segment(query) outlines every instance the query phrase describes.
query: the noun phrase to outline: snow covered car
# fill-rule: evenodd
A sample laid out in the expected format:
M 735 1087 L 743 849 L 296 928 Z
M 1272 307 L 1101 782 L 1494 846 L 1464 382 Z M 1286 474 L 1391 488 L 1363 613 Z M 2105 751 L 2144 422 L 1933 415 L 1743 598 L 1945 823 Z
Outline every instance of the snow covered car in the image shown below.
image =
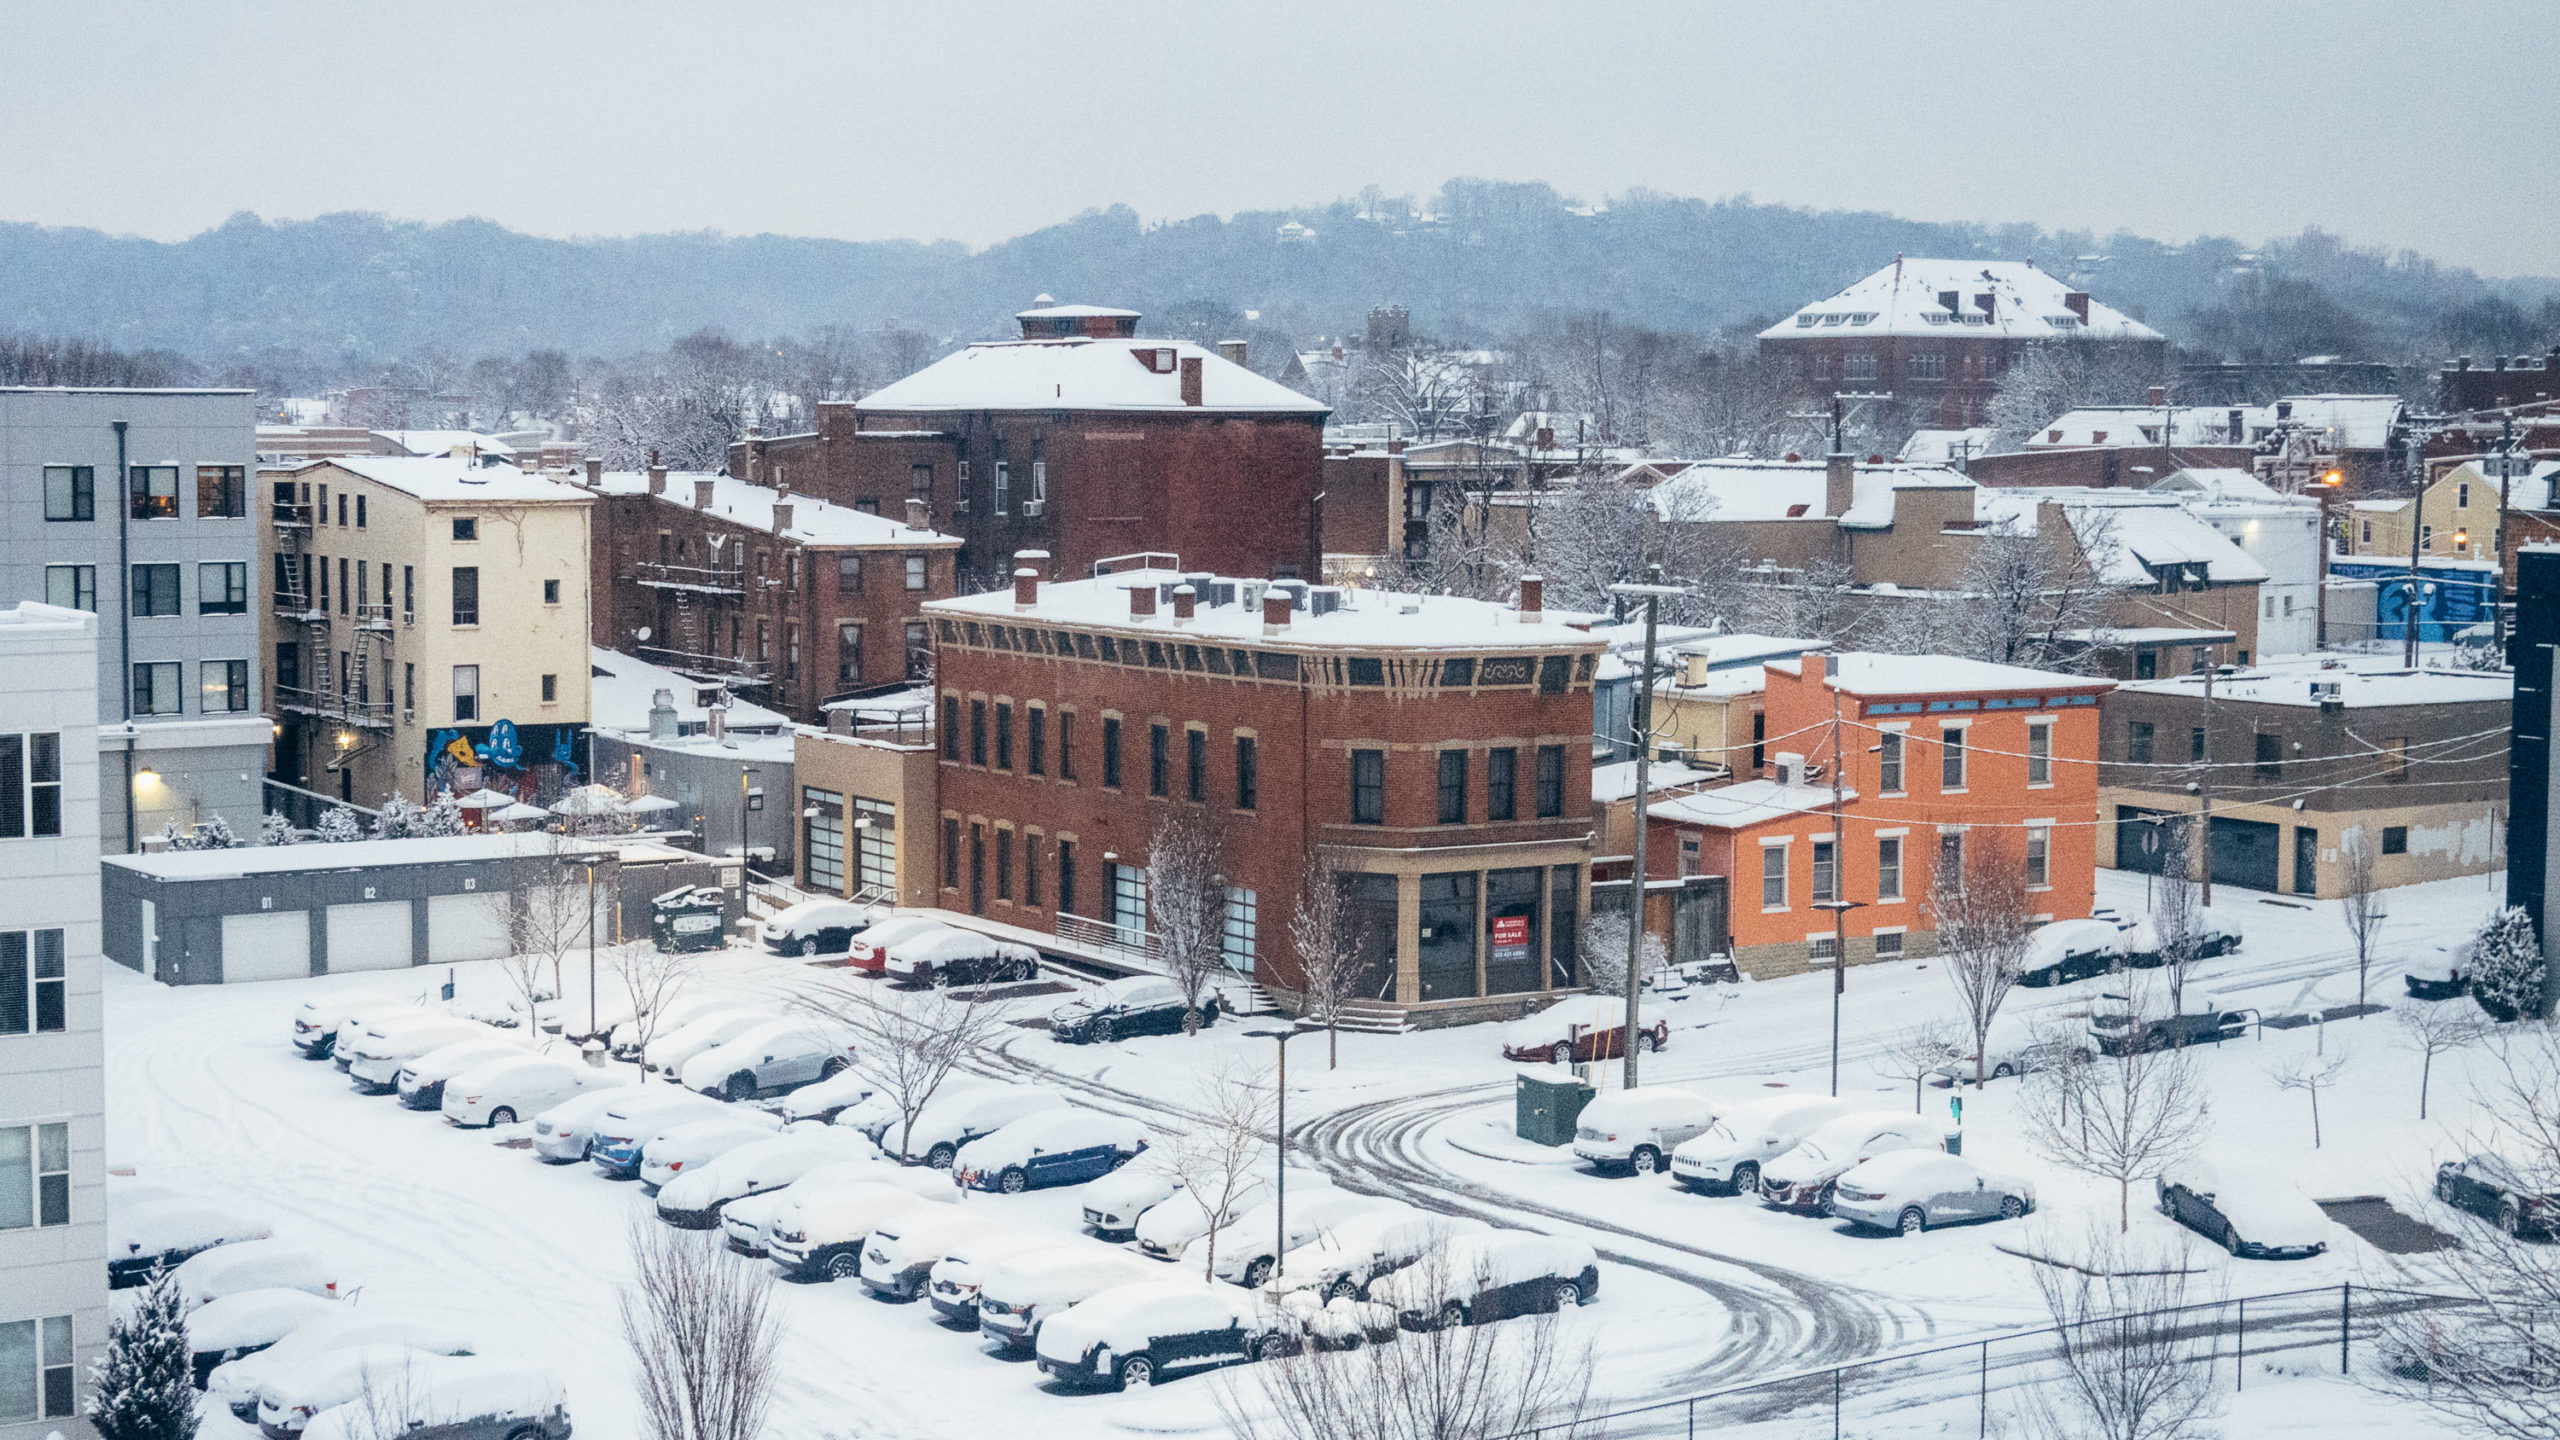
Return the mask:
M 172 1273 L 188 1312 L 225 1296 L 260 1288 L 290 1288 L 333 1299 L 339 1297 L 339 1278 L 335 1267 L 313 1250 L 285 1241 L 262 1239 L 221 1246 L 198 1255 L 177 1267 Z
M 395 1089 L 404 1108 L 440 1111 L 446 1082 L 456 1075 L 493 1061 L 527 1056 L 525 1043 L 513 1039 L 472 1038 L 445 1045 L 415 1058 L 400 1068 L 395 1077 Z
M 840 1185 L 829 1185 L 795 1197 L 780 1208 L 767 1225 L 767 1252 L 787 1277 L 798 1279 L 847 1279 L 860 1274 L 863 1244 L 879 1223 L 932 1202 L 903 1187 L 875 1181 L 863 1181 Z
M 2299 1259 L 2319 1255 L 2327 1249 L 2332 1222 L 2307 1196 L 2281 1175 L 2251 1167 L 2227 1164 L 2188 1163 L 2156 1179 L 2157 1203 L 2162 1213 L 2224 1247 L 2237 1259 Z
M 1818 1096 L 1770 1096 L 1735 1105 L 1700 1134 L 1674 1148 L 1670 1168 L 1675 1181 L 1692 1191 L 1756 1195 L 1762 1166 L 1786 1152 L 1819 1127 L 1848 1112 L 1847 1102 Z
M 958 1199 L 956 1192 L 940 1174 L 907 1170 L 869 1160 L 841 1160 L 814 1167 L 783 1188 L 729 1202 L 720 1211 L 719 1222 L 730 1250 L 754 1256 L 767 1255 L 774 1221 L 793 1205 L 832 1190 L 860 1184 L 885 1184 L 930 1202 L 951 1203 Z
M 980 1333 L 1008 1348 L 1033 1345 L 1049 1320 L 1081 1302 L 1113 1288 L 1163 1277 L 1164 1273 L 1122 1250 L 1091 1243 L 1068 1243 L 996 1265 L 982 1276 L 978 1296 Z
M 2442 1202 L 2492 1220 L 2511 1238 L 2536 1234 L 2560 1238 L 2560 1192 L 2539 1189 L 2521 1175 L 2513 1164 L 2494 1154 L 2475 1154 L 2461 1161 L 2439 1164 L 2434 1183 L 2435 1196 Z
M 1525 1063 L 1544 1062 L 1562 1064 L 1622 1057 L 1626 1051 L 1624 998 L 1597 994 L 1567 997 L 1538 1012 L 1506 1025 L 1501 1032 L 1504 1060 Z M 1669 1042 L 1668 1022 L 1647 1008 L 1639 1010 L 1639 1027 L 1647 1050 L 1659 1051 Z
M 1979 1068 L 1973 1045 L 1960 1039 L 1931 1074 L 1959 1084 L 1973 1082 L 1978 1071 L 1984 1079 L 2004 1078 L 2052 1069 L 2095 1055 L 2094 1046 L 2085 1039 L 2022 1023 L 1995 1023 L 1981 1053 Z
M 763 947 L 771 954 L 805 958 L 845 952 L 857 934 L 874 924 L 875 915 L 871 907 L 833 899 L 815 899 L 788 906 L 769 917 L 757 932 Z
M 1669 1155 L 1681 1144 L 1706 1131 L 1716 1118 L 1716 1104 L 1693 1092 L 1676 1086 L 1658 1086 L 1609 1092 L 1591 1101 L 1580 1113 L 1572 1153 L 1604 1172 L 1622 1170 L 1646 1177 L 1661 1172 Z
M 823 1165 L 859 1163 L 885 1168 L 876 1147 L 859 1135 L 837 1127 L 825 1126 L 762 1136 L 663 1181 L 657 1196 L 657 1214 L 662 1221 L 682 1229 L 709 1229 L 718 1225 L 721 1211 L 730 1202 L 782 1189 Z
M 417 1383 L 446 1358 L 398 1344 L 375 1343 L 328 1352 L 311 1363 L 274 1376 L 259 1385 L 255 1391 L 256 1421 L 264 1440 L 288 1440 L 302 1434 L 317 1414 L 368 1396 L 393 1394 Z
M 642 1057 L 644 1032 L 649 1040 L 671 1036 L 686 1024 L 717 1011 L 738 1008 L 735 1001 L 716 992 L 684 993 L 662 1003 L 646 1021 L 633 1017 L 618 1020 L 608 1035 L 608 1049 L 613 1058 L 635 1062 Z
M 595 1124 L 587 1156 L 603 1172 L 618 1179 L 637 1176 L 647 1142 L 671 1130 L 697 1121 L 729 1118 L 732 1114 L 760 1116 L 762 1112 L 738 1112 L 716 1101 L 684 1091 L 641 1086 L 632 1095 L 613 1104 Z M 762 1116 L 775 1131 L 781 1123 L 769 1116 Z
M 689 1170 L 713 1163 L 720 1157 L 746 1145 L 775 1137 L 780 1121 L 756 1111 L 688 1121 L 654 1137 L 643 1146 L 636 1174 L 646 1192 L 655 1195 L 668 1183 Z
M 956 1181 L 971 1188 L 1017 1194 L 1030 1189 L 1079 1183 L 1108 1174 L 1147 1149 L 1147 1127 L 1128 1118 L 1079 1109 L 1052 1109 L 1029 1114 L 959 1148 L 951 1167 Z
M 939 1320 L 978 1333 L 980 1329 L 980 1295 L 983 1278 L 1004 1264 L 1043 1252 L 1073 1250 L 1077 1243 L 1052 1231 L 1026 1228 L 1010 1228 L 984 1233 L 952 1244 L 948 1254 L 930 1268 L 926 1294 Z
M 212 1371 L 220 1364 L 265 1350 L 302 1325 L 337 1310 L 340 1302 L 297 1289 L 271 1287 L 237 1292 L 206 1304 L 187 1317 L 186 1330 L 192 1358 L 192 1373 L 196 1388 L 203 1389 Z
M 567 1440 L 572 1430 L 563 1379 L 546 1369 L 504 1361 L 474 1358 L 446 1362 L 422 1373 L 388 1397 L 374 1397 L 321 1412 L 303 1432 L 304 1440 Z
M 885 918 L 852 939 L 847 952 L 847 959 L 852 968 L 878 973 L 883 971 L 891 948 L 907 939 L 948 928 L 942 922 L 920 914 Z
M 447 1121 L 461 1127 L 503 1126 L 516 1124 L 522 1117 L 539 1116 L 570 1099 L 586 1094 L 622 1089 L 630 1083 L 626 1074 L 521 1052 L 493 1060 L 458 1073 L 445 1082 L 439 1109 Z
M 757 1026 L 688 1060 L 680 1071 L 684 1088 L 738 1102 L 793 1089 L 843 1073 L 854 1057 L 852 1038 L 828 1023 L 812 1018 L 791 1018 Z
M 645 1067 L 659 1074 L 679 1076 L 688 1061 L 753 1029 L 783 1018 L 768 1009 L 729 1008 L 710 1011 L 652 1040 L 644 1050 Z
M 849 1070 L 843 1070 L 830 1077 L 785 1093 L 770 1100 L 762 1107 L 780 1116 L 787 1122 L 810 1120 L 833 1122 L 846 1110 L 881 1093 L 870 1079 Z
M 925 1291 L 933 1267 L 947 1257 L 952 1246 L 980 1236 L 1017 1228 L 961 1206 L 916 1210 L 879 1222 L 865 1243 L 858 1280 L 873 1297 L 896 1303 L 907 1303 Z
M 1297 1320 L 1305 1347 L 1316 1351 L 1341 1351 L 1394 1341 L 1400 1330 L 1398 1318 L 1391 1307 L 1342 1297 L 1325 1302 L 1311 1292 L 1295 1291 L 1276 1296 L 1276 1302 Z
M 2095 919 L 2073 919 L 2048 922 L 2032 931 L 2018 971 L 2017 984 L 2029 986 L 2052 986 L 2109 973 L 2119 968 L 2126 954 L 2124 935 L 2113 922 Z
M 2245 937 L 2238 926 L 2208 911 L 2199 910 L 2191 916 L 2187 936 L 2192 958 L 2212 958 L 2239 951 Z M 2167 962 L 2155 921 L 2147 917 L 2136 921 L 2122 933 L 2123 963 L 2129 968 L 2158 968 Z
M 2429 946 L 2406 965 L 2404 979 L 2408 994 L 2415 999 L 2434 1001 L 2454 999 L 2468 992 L 2472 970 L 2472 941 L 2468 936 Z
M 339 1036 L 351 1026 L 360 1031 L 368 1023 L 430 1013 L 412 1000 L 390 998 L 377 995 L 332 995 L 305 1000 L 297 1009 L 292 1024 L 291 1039 L 295 1048 L 314 1061 L 331 1059 Z
M 205 1386 L 211 1402 L 228 1407 L 238 1419 L 255 1422 L 259 1389 L 272 1380 L 289 1377 L 337 1352 L 366 1345 L 395 1345 L 434 1355 L 459 1355 L 472 1353 L 470 1338 L 449 1326 L 394 1309 L 345 1303 L 293 1329 L 264 1350 L 214 1367 Z
M 108 1226 L 108 1278 L 110 1289 L 143 1285 L 159 1268 L 176 1266 L 220 1246 L 269 1239 L 273 1227 L 263 1215 L 234 1206 L 189 1197 L 111 1205 Z
M 664 1087 L 652 1088 L 643 1086 L 600 1089 L 579 1094 L 534 1114 L 532 1146 L 537 1157 L 547 1164 L 571 1164 L 589 1159 L 597 1127 L 614 1107 L 636 1096 L 680 1093 Z
M 933 987 L 1028 981 L 1038 977 L 1039 954 L 1029 946 L 946 926 L 899 941 L 890 947 L 883 971 L 890 980 L 904 985 Z
M 1991 1173 L 1964 1157 L 1938 1151 L 1906 1150 L 1885 1154 L 1857 1165 L 1837 1180 L 1831 1202 L 1831 1214 L 1860 1225 L 1910 1236 L 1946 1224 L 1995 1219 L 2019 1219 L 2035 1207 L 2035 1194 L 2031 1183 L 2015 1177 Z
M 1838 1116 L 1810 1133 L 1792 1149 L 1761 1166 L 1760 1194 L 1767 1203 L 1803 1214 L 1826 1214 L 1838 1178 L 1860 1163 L 1891 1152 L 1910 1149 L 1944 1150 L 1944 1136 L 1938 1124 L 1915 1114 L 1879 1111 L 1856 1111 Z
M 336 1054 L 360 1092 L 386 1095 L 396 1090 L 398 1075 L 408 1063 L 442 1047 L 460 1042 L 501 1038 L 498 1031 L 479 1022 L 448 1015 L 420 1015 L 367 1025 L 351 1039 L 342 1035 Z
M 1251 1287 L 1260 1286 L 1277 1267 L 1282 1253 L 1310 1245 L 1337 1226 L 1362 1213 L 1391 1206 L 1396 1202 L 1340 1191 L 1320 1191 L 1310 1195 L 1302 1192 L 1281 1206 L 1277 1198 L 1244 1211 L 1219 1232 L 1213 1271 L 1216 1279 Z M 1192 1240 L 1184 1255 L 1186 1260 L 1204 1244 L 1205 1236 Z M 1285 1251 L 1274 1251 L 1275 1242 L 1285 1242 Z M 1284 1237 L 1276 1232 L 1284 1222 L 1288 1230 Z
M 1007 1084 L 980 1086 L 953 1094 L 939 1095 L 925 1105 L 905 1132 L 903 1149 L 895 1148 L 899 1138 L 893 1132 L 883 1146 L 903 1163 L 923 1163 L 935 1169 L 949 1169 L 962 1146 L 1035 1112 L 1068 1107 L 1068 1100 L 1059 1092 L 1037 1087 Z
M 1440 1251 L 1455 1237 L 1486 1233 L 1491 1228 L 1479 1219 L 1430 1213 L 1402 1205 L 1354 1213 L 1310 1242 L 1290 1250 L 1274 1282 L 1277 1291 L 1307 1290 L 1325 1299 L 1365 1298 L 1374 1282 Z
M 1517 1316 L 1553 1313 L 1596 1301 L 1599 1282 L 1595 1253 L 1583 1242 L 1529 1232 L 1506 1230 L 1454 1238 L 1436 1257 L 1381 1279 L 1371 1287 L 1371 1299 L 1395 1310 L 1404 1329 L 1416 1330 L 1488 1323 Z
M 1118 1287 L 1071 1308 L 1044 1326 L 1034 1349 L 1041 1374 L 1069 1387 L 1116 1389 L 1144 1386 L 1179 1373 L 1295 1353 L 1301 1342 L 1294 1317 L 1243 1290 L 1196 1281 L 1155 1279 Z
M 1149 1210 L 1171 1197 L 1181 1186 L 1176 1178 L 1151 1164 L 1129 1166 L 1094 1182 L 1083 1194 L 1081 1218 L 1085 1227 L 1101 1237 L 1117 1240 L 1131 1239 L 1141 1219 Z
M 1109 1043 L 1135 1035 L 1183 1033 L 1185 1019 L 1194 1014 L 1176 981 L 1162 976 L 1138 975 L 1114 980 L 1082 994 L 1055 1008 L 1047 1019 L 1052 1036 L 1063 1043 Z M 1196 1013 L 1199 1026 L 1206 1029 L 1218 1015 L 1218 999 L 1213 995 L 1206 997 Z
M 2225 1009 L 2217 996 L 2190 987 L 2173 1000 L 2163 986 L 2127 994 L 2109 992 L 2092 1007 L 2089 1033 L 2100 1053 L 2117 1055 L 2231 1040 L 2245 1034 L 2252 1017 L 2247 1011 Z

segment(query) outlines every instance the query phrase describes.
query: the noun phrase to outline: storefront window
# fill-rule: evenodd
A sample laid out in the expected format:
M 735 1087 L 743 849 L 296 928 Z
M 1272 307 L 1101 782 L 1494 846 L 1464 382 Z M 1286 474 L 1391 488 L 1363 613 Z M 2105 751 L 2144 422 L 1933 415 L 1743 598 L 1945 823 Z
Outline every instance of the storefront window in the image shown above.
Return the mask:
M 1542 867 L 1489 871 L 1485 877 L 1488 926 L 1484 985 L 1487 994 L 1510 994 L 1540 989 L 1539 926 L 1544 872 Z
M 857 827 L 855 834 L 858 890 L 879 890 L 893 896 L 897 893 L 897 853 L 896 808 L 893 804 L 857 796 L 853 802 Z
M 1578 939 L 1580 931 L 1579 898 L 1579 868 L 1574 866 L 1557 866 L 1550 870 L 1550 947 L 1549 951 L 1550 985 L 1555 988 L 1567 988 L 1578 984 Z
M 839 793 L 804 786 L 803 799 L 804 821 L 803 853 L 804 859 L 804 888 L 826 894 L 844 894 L 845 866 L 844 833 L 844 803 Z
M 1360 999 L 1396 1000 L 1395 950 L 1398 925 L 1398 878 L 1389 874 L 1355 873 L 1346 877 L 1347 911 L 1354 952 L 1358 957 L 1359 974 L 1352 991 Z
M 1421 876 L 1419 916 L 1421 935 L 1417 957 L 1422 1001 L 1475 997 L 1478 993 L 1476 953 L 1478 898 L 1475 873 Z

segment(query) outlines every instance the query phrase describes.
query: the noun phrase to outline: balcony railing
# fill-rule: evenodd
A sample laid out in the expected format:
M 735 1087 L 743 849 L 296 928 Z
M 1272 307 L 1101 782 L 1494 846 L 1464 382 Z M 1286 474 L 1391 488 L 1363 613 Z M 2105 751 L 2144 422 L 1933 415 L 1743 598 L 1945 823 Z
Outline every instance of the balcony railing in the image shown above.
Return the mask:
M 683 590 L 709 594 L 742 595 L 746 589 L 742 570 L 726 567 L 695 567 L 645 560 L 634 565 L 634 575 L 639 584 L 656 588 Z
M 716 655 L 685 651 L 668 647 L 644 644 L 636 647 L 641 657 L 690 676 L 726 679 L 748 685 L 764 685 L 771 682 L 770 664 L 750 661 L 743 657 Z
M 271 503 L 271 523 L 280 528 L 292 528 L 309 529 L 313 522 L 312 507 L 304 504 Z
M 1146 930 L 1097 919 L 1062 913 L 1055 917 L 1054 933 L 1063 941 L 1099 951 L 1134 966 L 1156 969 L 1162 960 L 1158 937 Z
M 361 604 L 355 607 L 355 622 L 361 628 L 389 631 L 392 627 L 392 606 L 387 603 Z
M 393 722 L 393 703 L 387 699 L 379 701 L 305 687 L 278 685 L 274 691 L 277 703 L 287 710 L 367 728 L 389 728 Z

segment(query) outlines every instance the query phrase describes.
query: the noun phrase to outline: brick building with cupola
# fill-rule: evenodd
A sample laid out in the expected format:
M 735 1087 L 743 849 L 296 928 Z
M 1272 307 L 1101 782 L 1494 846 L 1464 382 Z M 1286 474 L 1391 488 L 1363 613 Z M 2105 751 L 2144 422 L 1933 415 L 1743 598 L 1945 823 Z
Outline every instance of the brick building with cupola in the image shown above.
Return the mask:
M 1319 570 L 1325 404 L 1247 369 L 1233 342 L 1213 351 L 1185 341 L 1140 338 L 1138 311 L 1060 304 L 1021 312 L 1019 339 L 974 343 L 857 401 L 820 404 L 813 434 L 745 441 L 733 451 L 732 472 L 763 481 L 782 468 L 793 487 L 858 511 L 901 517 L 911 499 L 923 502 L 922 525 L 959 537 L 963 591 L 1000 586 L 1018 549 L 1046 552 L 1045 578 L 1085 577 L 1098 560 L 1156 551 L 1226 574 L 1314 578 Z
M 938 906 L 1086 947 L 1143 949 L 1151 925 L 1146 862 L 1162 820 L 1186 812 L 1218 831 L 1219 872 L 1226 877 L 1225 958 L 1288 1005 L 1300 980 L 1289 917 L 1316 860 L 1343 886 L 1363 966 L 1360 994 L 1369 1011 L 1423 1025 L 1510 1015 L 1582 980 L 1578 954 L 1591 857 L 1592 679 L 1604 642 L 1541 613 L 1539 584 L 1525 581 L 1520 605 L 1230 577 L 1191 569 L 1134 569 L 1058 583 L 1041 580 L 1040 557 L 1026 557 L 1010 589 L 926 605 L 936 647 Z

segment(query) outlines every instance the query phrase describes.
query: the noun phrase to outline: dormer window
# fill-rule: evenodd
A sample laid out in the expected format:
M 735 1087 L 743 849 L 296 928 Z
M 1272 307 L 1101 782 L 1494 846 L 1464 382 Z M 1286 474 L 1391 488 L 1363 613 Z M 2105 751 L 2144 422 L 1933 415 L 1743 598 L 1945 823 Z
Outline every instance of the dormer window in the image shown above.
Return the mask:
M 1133 352 L 1143 365 L 1154 374 L 1174 374 L 1178 368 L 1177 351 L 1169 347 L 1139 348 Z

